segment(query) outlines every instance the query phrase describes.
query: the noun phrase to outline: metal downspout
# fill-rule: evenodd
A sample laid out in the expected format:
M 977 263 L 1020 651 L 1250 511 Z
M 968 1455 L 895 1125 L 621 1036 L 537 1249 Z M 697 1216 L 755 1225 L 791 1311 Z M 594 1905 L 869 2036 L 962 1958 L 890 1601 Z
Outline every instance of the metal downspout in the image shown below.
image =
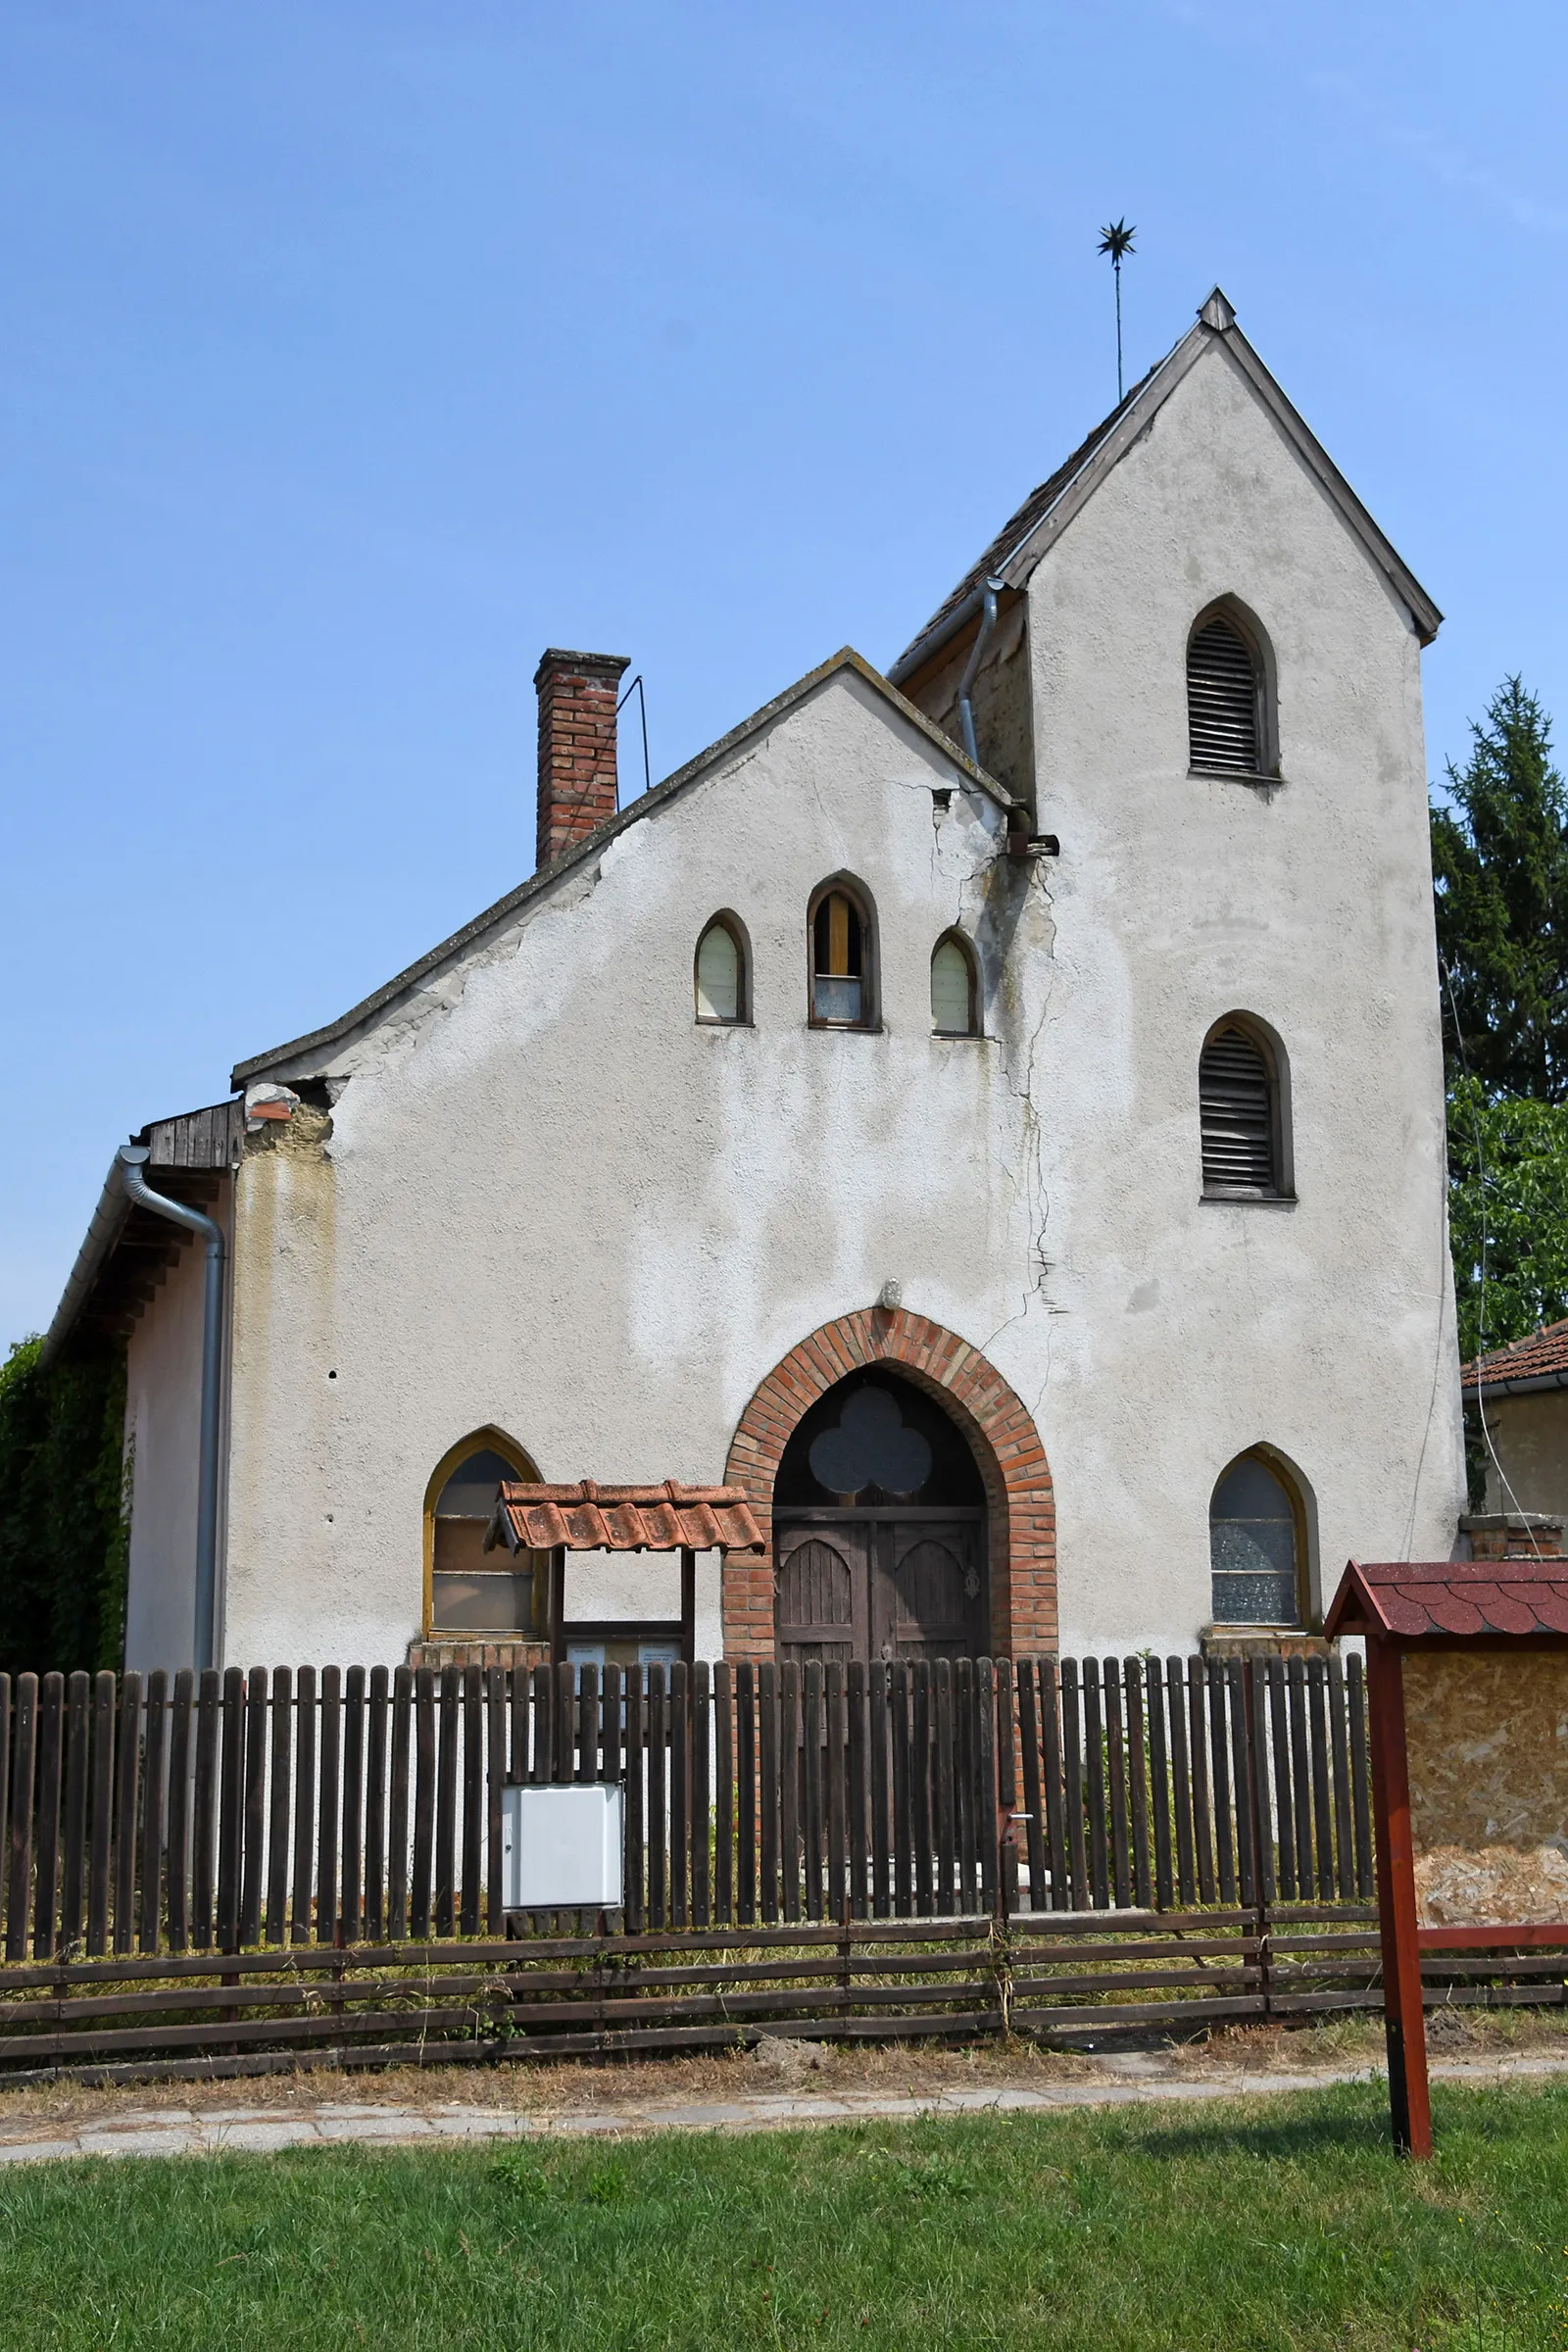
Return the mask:
M 127 1143 L 118 1153 L 125 1193 L 135 1203 L 204 1238 L 206 1245 L 200 1416 L 194 1662 L 198 1671 L 217 1665 L 215 1646 L 224 1271 L 224 1240 L 220 1226 L 203 1212 L 155 1192 L 146 1184 L 142 1171 L 151 1154 L 146 1147 Z
M 985 648 L 995 627 L 998 612 L 998 596 L 1004 582 L 993 576 L 982 581 L 983 606 L 982 618 L 958 689 L 958 707 L 963 747 L 975 768 L 981 766 L 976 740 L 971 696 Z

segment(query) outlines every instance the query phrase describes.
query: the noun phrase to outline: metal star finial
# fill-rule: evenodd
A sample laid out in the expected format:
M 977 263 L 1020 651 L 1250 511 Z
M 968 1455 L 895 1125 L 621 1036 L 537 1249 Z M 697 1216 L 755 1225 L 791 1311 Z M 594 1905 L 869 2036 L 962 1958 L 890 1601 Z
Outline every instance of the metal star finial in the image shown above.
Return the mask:
M 1130 226 L 1123 218 L 1102 229 L 1098 252 L 1111 259 L 1115 275 L 1117 344 L 1118 406 L 1124 396 L 1120 280 L 1120 270 L 1123 257 L 1135 251 L 1136 224 Z

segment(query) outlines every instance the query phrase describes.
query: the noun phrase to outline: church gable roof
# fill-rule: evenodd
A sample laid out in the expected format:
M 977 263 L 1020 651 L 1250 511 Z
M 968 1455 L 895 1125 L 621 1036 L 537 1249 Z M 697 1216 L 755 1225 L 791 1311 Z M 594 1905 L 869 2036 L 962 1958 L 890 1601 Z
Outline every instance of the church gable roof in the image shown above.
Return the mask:
M 1048 479 L 1031 492 L 887 673 L 896 686 L 910 680 L 979 609 L 984 583 L 993 578 L 1015 590 L 1023 588 L 1042 558 L 1206 350 L 1216 345 L 1225 352 L 1411 613 L 1421 643 L 1431 643 L 1442 621 L 1441 612 L 1406 565 L 1236 324 L 1236 313 L 1221 289 L 1215 286 L 1189 332 L 1129 392 Z
M 756 737 L 778 723 L 837 675 L 853 675 L 872 690 L 893 715 L 906 723 L 1004 812 L 1015 809 L 1013 795 L 983 769 L 854 649 L 846 647 L 752 714 L 662 782 L 601 824 L 574 849 L 552 861 L 338 1018 L 317 1030 L 235 1064 L 230 1083 L 236 1090 L 325 1052 L 362 1030 L 412 990 L 420 987 L 534 901 L 543 898 L 601 854 L 612 840 L 664 808 Z

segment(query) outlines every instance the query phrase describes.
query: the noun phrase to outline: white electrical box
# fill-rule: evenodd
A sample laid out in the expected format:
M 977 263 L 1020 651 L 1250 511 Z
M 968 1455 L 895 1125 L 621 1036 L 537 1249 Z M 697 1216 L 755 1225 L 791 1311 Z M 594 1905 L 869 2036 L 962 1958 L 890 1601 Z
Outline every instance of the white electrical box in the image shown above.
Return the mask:
M 503 1789 L 503 1906 L 507 1909 L 620 1908 L 623 1901 L 624 1790 L 619 1785 L 579 1784 L 575 1785 L 512 1785 Z

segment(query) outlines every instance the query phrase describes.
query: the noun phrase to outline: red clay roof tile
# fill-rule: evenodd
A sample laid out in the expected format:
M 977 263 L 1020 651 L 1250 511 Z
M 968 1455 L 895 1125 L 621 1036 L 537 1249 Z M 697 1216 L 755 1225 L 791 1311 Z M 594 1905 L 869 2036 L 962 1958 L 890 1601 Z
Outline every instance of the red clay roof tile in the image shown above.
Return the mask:
M 729 1487 L 688 1487 L 672 1481 L 641 1486 L 603 1486 L 591 1480 L 570 1484 L 504 1483 L 484 1543 L 488 1550 L 503 1542 L 510 1550 L 565 1548 L 576 1550 L 762 1550 L 766 1547 L 743 1489 Z
M 1563 1579 L 1561 1558 L 1549 1555 L 1538 1560 L 1368 1563 L 1349 1562 L 1324 1624 L 1326 1635 L 1390 1632 L 1407 1639 L 1446 1635 L 1482 1639 L 1568 1633 L 1568 1584 Z
M 1465 1365 L 1461 1376 L 1463 1388 L 1469 1392 L 1506 1382 L 1531 1380 L 1568 1373 L 1568 1318 L 1541 1328 Z

